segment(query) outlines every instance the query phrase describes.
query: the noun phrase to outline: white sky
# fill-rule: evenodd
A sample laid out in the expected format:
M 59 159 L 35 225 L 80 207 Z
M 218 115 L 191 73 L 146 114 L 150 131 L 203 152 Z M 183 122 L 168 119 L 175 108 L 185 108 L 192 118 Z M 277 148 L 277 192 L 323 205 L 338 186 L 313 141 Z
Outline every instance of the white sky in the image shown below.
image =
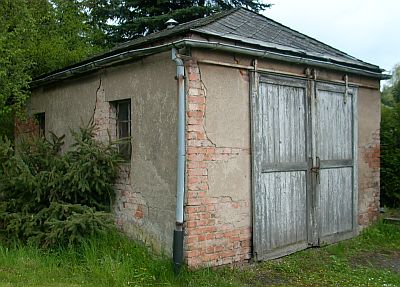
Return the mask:
M 333 1 L 321 0 L 265 0 L 262 2 L 275 4 L 270 8 L 263 12 L 264 15 L 282 24 L 334 47 L 364 61 L 375 64 L 388 71 L 391 71 L 395 64 L 400 63 L 400 0 L 337 0 Z

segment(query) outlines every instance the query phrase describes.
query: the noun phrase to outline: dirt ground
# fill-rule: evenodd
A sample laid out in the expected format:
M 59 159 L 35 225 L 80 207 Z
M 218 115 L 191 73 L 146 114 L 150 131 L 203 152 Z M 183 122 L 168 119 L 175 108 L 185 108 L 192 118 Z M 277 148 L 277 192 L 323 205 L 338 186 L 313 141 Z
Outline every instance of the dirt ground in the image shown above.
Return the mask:
M 350 264 L 356 267 L 370 267 L 378 269 L 385 269 L 393 272 L 400 273 L 400 251 L 381 251 L 378 253 L 376 252 L 362 253 L 350 259 Z

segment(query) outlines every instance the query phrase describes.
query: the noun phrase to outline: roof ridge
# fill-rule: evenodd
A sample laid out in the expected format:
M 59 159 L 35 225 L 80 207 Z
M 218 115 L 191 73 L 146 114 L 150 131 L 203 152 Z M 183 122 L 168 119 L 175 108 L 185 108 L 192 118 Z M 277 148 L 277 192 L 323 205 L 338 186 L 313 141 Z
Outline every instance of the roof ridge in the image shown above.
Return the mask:
M 124 42 L 118 44 L 110 49 L 109 51 L 123 49 L 130 46 L 135 44 L 137 41 L 141 42 L 145 42 L 149 39 L 153 39 L 159 36 L 163 37 L 163 34 L 169 34 L 166 36 L 171 36 L 175 34 L 178 34 L 189 31 L 196 28 L 204 27 L 225 17 L 240 9 L 241 8 L 233 8 L 226 10 L 220 11 L 214 14 L 204 17 L 195 19 L 187 22 L 181 23 L 172 28 L 168 29 L 168 28 L 161 30 Z
M 177 25 L 177 27 L 180 25 L 186 25 L 190 26 L 191 23 L 195 22 L 199 22 L 199 24 L 197 25 L 192 26 L 188 29 L 192 29 L 202 27 L 207 25 L 211 23 L 226 17 L 234 12 L 238 11 L 241 8 L 230 8 L 232 9 L 224 10 L 223 10 L 205 17 L 199 18 Z

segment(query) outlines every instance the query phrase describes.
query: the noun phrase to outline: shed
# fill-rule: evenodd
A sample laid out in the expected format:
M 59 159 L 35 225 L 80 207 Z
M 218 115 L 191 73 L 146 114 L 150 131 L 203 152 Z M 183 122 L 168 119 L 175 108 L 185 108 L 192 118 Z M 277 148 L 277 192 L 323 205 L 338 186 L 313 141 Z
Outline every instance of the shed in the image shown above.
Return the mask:
M 115 209 L 116 224 L 127 234 L 175 257 L 176 265 L 183 257 L 189 266 L 213 266 L 249 260 L 262 260 L 279 257 L 312 246 L 319 246 L 356 236 L 360 229 L 377 219 L 379 207 L 379 174 L 380 80 L 387 78 L 378 66 L 369 64 L 254 12 L 239 8 L 179 25 L 123 44 L 110 51 L 49 74 L 37 77 L 33 83 L 33 93 L 27 105 L 28 112 L 41 120 L 37 128 L 45 133 L 67 134 L 66 143 L 72 144 L 67 132 L 92 118 L 98 127 L 97 138 L 131 136 L 131 145 L 120 149 L 128 159 L 116 186 L 118 194 Z M 16 128 L 20 134 L 27 131 L 21 125 Z

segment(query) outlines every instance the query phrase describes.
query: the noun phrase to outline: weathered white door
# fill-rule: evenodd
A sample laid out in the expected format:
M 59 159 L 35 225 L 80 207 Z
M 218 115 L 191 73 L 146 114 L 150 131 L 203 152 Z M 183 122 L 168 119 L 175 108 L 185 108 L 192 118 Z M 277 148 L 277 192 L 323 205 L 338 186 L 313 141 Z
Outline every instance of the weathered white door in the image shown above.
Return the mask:
M 253 173 L 254 195 L 253 237 L 254 249 L 259 260 L 277 257 L 308 247 L 309 203 L 309 192 L 307 192 L 309 177 L 309 167 L 308 160 L 311 155 L 309 149 L 308 140 L 309 136 L 307 127 L 310 121 L 308 115 L 309 101 L 306 88 L 307 82 L 303 80 L 269 76 L 260 78 L 258 94 L 255 98 L 255 103 L 253 111 Z
M 266 75 L 260 77 L 256 91 L 253 95 L 252 115 L 253 137 L 253 245 L 256 258 L 260 260 L 279 257 L 313 245 L 318 245 L 324 242 L 332 242 L 351 236 L 355 227 L 354 216 L 354 110 L 354 91 L 343 86 L 310 82 L 303 79 Z
M 354 189 L 355 191 L 355 165 L 354 156 L 356 152 L 354 142 L 355 138 L 354 107 L 355 89 L 347 88 L 343 85 L 339 85 L 322 83 L 317 83 L 315 94 L 315 114 L 312 116 L 315 127 L 314 137 L 315 145 L 312 152 L 315 157 L 315 166 L 319 167 L 319 172 L 316 176 L 316 183 L 315 187 L 316 195 L 316 226 L 318 226 L 317 236 L 320 244 L 335 242 L 352 236 L 355 229 L 355 207 L 356 209 Z

